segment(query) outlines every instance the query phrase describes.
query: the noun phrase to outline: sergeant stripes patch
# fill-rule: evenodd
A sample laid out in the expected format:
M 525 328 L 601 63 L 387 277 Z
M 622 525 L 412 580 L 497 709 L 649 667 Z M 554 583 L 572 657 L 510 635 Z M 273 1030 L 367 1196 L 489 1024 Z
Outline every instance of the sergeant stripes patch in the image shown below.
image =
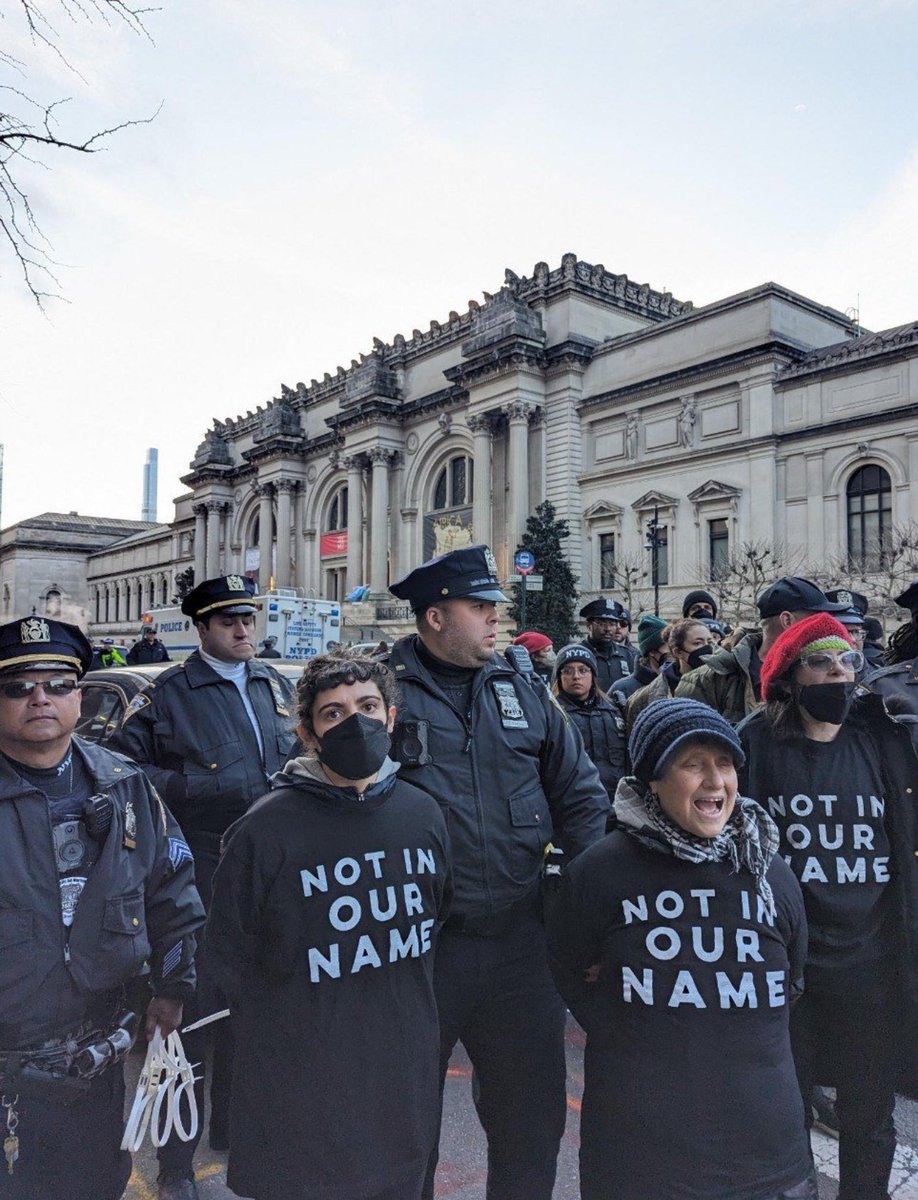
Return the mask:
M 163 956 L 162 965 L 162 975 L 165 977 L 178 967 L 182 958 L 182 951 L 183 943 L 180 941 Z
M 184 840 L 170 837 L 168 840 L 169 850 L 169 857 L 173 870 L 177 871 L 183 862 L 187 860 L 193 860 L 193 856 L 189 846 Z

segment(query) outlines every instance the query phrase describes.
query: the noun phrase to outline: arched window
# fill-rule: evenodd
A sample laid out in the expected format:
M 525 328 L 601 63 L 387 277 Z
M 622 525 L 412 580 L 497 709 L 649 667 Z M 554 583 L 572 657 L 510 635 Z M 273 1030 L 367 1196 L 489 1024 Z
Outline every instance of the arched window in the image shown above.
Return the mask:
M 8 615 L 11 607 L 11 592 L 8 584 L 4 584 L 3 591 L 3 607 L 4 615 Z
M 457 455 L 449 460 L 437 476 L 433 491 L 432 511 L 441 511 L 465 506 L 471 504 L 473 497 L 473 461 L 468 455 Z
M 55 588 L 51 588 L 46 592 L 45 603 L 45 609 L 46 615 L 53 617 L 60 617 L 61 613 L 61 603 L 62 599 L 61 592 Z
M 852 562 L 868 569 L 879 569 L 887 550 L 892 528 L 891 482 L 888 473 L 880 466 L 872 464 L 858 469 L 848 481 L 847 492 L 848 554 Z
M 348 526 L 348 490 L 347 485 L 343 485 L 334 492 L 329 502 L 327 510 L 327 519 L 325 525 L 325 532 L 345 531 Z
M 164 605 L 168 604 L 168 581 L 166 577 L 163 577 L 161 581 L 160 596 L 160 603 Z

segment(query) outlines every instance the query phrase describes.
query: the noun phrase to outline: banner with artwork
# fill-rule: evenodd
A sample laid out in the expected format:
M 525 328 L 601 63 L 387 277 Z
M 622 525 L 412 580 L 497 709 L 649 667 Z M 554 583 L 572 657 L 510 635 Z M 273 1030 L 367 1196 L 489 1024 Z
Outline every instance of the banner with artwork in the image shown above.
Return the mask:
M 425 561 L 438 555 L 472 544 L 474 540 L 472 525 L 472 511 L 471 506 L 446 512 L 441 512 L 425 515 L 423 530 L 423 551 Z

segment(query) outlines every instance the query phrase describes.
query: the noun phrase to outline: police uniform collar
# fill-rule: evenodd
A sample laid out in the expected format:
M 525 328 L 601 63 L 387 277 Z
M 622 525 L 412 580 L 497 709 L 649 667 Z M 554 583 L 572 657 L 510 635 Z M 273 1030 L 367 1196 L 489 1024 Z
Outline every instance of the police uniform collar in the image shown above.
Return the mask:
M 72 739 L 72 744 L 81 757 L 95 785 L 99 790 L 112 786 L 133 775 L 140 774 L 140 768 L 130 759 L 118 753 L 74 735 Z
M 422 644 L 418 633 L 412 633 L 396 641 L 390 652 L 389 666 L 393 671 L 397 680 L 409 678 L 424 678 L 430 675 L 418 651 L 418 646 Z M 473 690 L 476 694 L 480 683 L 487 674 L 488 678 L 493 674 L 513 676 L 517 672 L 500 656 L 493 652 L 490 659 L 473 671 L 475 675 Z

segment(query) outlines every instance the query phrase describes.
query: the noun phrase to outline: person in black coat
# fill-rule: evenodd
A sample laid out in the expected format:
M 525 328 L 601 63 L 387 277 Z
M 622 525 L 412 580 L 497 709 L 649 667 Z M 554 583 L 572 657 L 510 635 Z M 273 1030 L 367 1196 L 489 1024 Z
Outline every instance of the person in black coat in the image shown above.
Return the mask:
M 598 689 L 596 661 L 590 650 L 579 643 L 562 648 L 556 659 L 552 689 L 561 706 L 568 714 L 581 735 L 586 753 L 597 768 L 611 803 L 619 780 L 627 771 L 627 749 L 624 717 L 619 706 Z
M 145 626 L 141 637 L 130 649 L 126 657 L 127 665 L 145 665 L 171 661 L 169 654 L 161 640 L 156 637 L 154 626 Z
M 836 1086 L 835 1110 L 840 1128 L 840 1200 L 886 1200 L 896 1141 L 893 1117 L 895 1083 L 908 1054 L 906 1030 L 913 1026 L 918 994 L 918 876 L 915 797 L 918 792 L 918 761 L 910 745 L 908 727 L 891 719 L 880 697 L 871 695 L 854 682 L 864 656 L 851 646 L 845 627 L 829 614 L 816 614 L 794 624 L 776 640 L 763 661 L 761 678 L 765 707 L 751 714 L 738 729 L 747 756 L 743 789 L 764 807 L 779 827 L 782 852 L 802 885 L 810 932 L 804 996 L 792 1014 L 791 1031 L 802 1094 L 808 1098 L 814 1082 Z
M 237 1030 L 228 1182 L 234 1193 L 260 1200 L 414 1200 L 419 1196 L 439 1126 L 439 1029 L 433 983 L 434 948 L 450 892 L 446 822 L 435 800 L 398 777 L 399 765 L 387 756 L 395 717 L 395 684 L 391 672 L 378 661 L 321 656 L 310 661 L 298 685 L 298 732 L 307 751 L 272 779 L 272 790 L 229 830 L 216 876 L 205 938 L 207 958 L 230 1002 Z

